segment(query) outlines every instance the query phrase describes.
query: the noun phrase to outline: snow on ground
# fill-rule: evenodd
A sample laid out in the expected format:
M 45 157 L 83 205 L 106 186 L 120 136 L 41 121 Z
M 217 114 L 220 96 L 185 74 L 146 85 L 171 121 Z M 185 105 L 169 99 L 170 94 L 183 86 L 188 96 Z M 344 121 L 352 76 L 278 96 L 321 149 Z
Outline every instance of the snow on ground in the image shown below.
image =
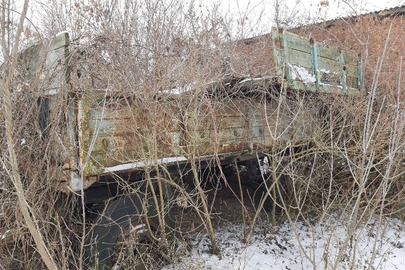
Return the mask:
M 333 269 L 334 264 L 337 263 L 337 269 L 405 269 L 405 231 L 404 222 L 396 219 L 386 219 L 379 224 L 376 220 L 372 220 L 366 224 L 359 225 L 352 237 L 348 237 L 347 230 L 348 225 L 334 217 L 312 225 L 299 222 L 292 223 L 285 222 L 277 228 L 272 230 L 270 225 L 261 225 L 256 228 L 249 244 L 245 244 L 241 241 L 243 234 L 243 225 L 233 225 L 227 226 L 217 231 L 216 236 L 222 255 L 222 259 L 214 255 L 209 254 L 210 243 L 207 235 L 192 235 L 192 249 L 189 255 L 181 257 L 180 261 L 173 265 L 167 266 L 164 270 L 178 270 L 185 269 L 189 270 L 206 269 L 243 269 L 247 270 L 258 269 Z M 347 248 L 342 248 L 347 240 Z M 337 260 L 339 251 L 341 252 L 341 257 Z

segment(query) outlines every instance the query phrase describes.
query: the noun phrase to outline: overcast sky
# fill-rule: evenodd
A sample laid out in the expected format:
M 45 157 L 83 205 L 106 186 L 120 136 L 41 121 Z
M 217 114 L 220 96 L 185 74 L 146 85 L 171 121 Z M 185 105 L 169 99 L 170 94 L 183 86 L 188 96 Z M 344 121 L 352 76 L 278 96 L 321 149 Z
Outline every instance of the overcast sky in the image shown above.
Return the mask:
M 280 17 L 289 22 L 294 22 L 301 21 L 298 23 L 312 23 L 316 21 L 332 19 L 338 17 L 362 14 L 372 11 L 376 11 L 399 6 L 405 5 L 405 0 L 314 0 L 278 0 L 280 9 Z M 240 18 L 245 18 L 245 22 L 246 31 L 254 31 L 253 35 L 268 31 L 276 16 L 275 11 L 275 4 L 276 0 L 212 0 L 200 0 L 206 5 L 219 5 L 220 10 L 227 13 L 229 17 Z
M 278 16 L 281 23 L 285 22 L 285 26 L 294 26 L 297 24 L 306 24 L 313 23 L 318 21 L 332 19 L 337 17 L 358 15 L 372 11 L 376 11 L 399 6 L 405 5 L 405 0 L 278 0 L 279 5 L 279 12 Z M 188 1 L 193 3 L 212 13 L 218 11 L 221 17 L 225 17 L 232 32 L 237 37 L 248 37 L 268 33 L 271 29 L 277 16 L 275 5 L 277 0 L 177 0 L 180 1 Z M 39 3 L 39 8 L 50 0 L 31 0 L 31 4 Z M 29 16 L 35 23 L 36 19 L 35 12 L 30 12 Z M 22 5 L 22 0 L 16 0 L 21 3 L 20 8 Z M 65 0 L 52 0 L 55 1 L 67 1 Z M 85 3 L 90 0 L 84 0 Z

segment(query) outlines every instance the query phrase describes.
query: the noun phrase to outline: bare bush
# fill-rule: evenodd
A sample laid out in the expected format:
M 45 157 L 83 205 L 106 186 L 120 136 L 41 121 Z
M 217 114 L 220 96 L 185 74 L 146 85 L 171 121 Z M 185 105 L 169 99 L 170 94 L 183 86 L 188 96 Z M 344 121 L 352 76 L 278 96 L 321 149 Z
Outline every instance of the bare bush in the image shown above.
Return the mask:
M 366 68 L 363 95 L 358 97 L 292 91 L 271 80 L 275 76 L 272 41 L 269 35 L 239 41 L 228 28 L 228 22 L 217 12 L 202 11 L 193 4 L 186 5 L 180 1 L 94 1 L 63 4 L 55 1 L 41 8 L 50 15 L 44 19 L 44 38 L 68 29 L 71 34 L 70 54 L 66 64 L 68 85 L 58 85 L 63 90 L 53 96 L 41 94 L 41 90 L 49 88 L 53 80 L 43 82 L 39 73 L 28 81 L 16 62 L 2 70 L 2 80 L 8 84 L 0 100 L 0 110 L 8 109 L 9 118 L 0 118 L 0 132 L 10 136 L 0 136 L 0 147 L 12 150 L 7 154 L 2 151 L 0 173 L 1 223 L 1 239 L 0 264 L 6 268 L 85 268 L 90 246 L 95 245 L 93 234 L 104 227 L 112 226 L 119 231 L 116 249 L 108 249 L 108 267 L 124 268 L 135 264 L 146 269 L 172 261 L 177 249 L 172 243 L 173 236 L 182 239 L 186 232 L 172 225 L 172 210 L 180 212 L 180 221 L 190 211 L 195 218 L 187 233 L 205 231 L 209 234 L 211 251 L 221 257 L 215 236 L 217 194 L 222 187 L 228 189 L 240 204 L 246 242 L 250 241 L 256 225 L 266 209 L 274 227 L 280 219 L 287 219 L 294 226 L 299 220 L 312 228 L 335 215 L 346 228 L 346 236 L 335 252 L 318 259 L 313 251 L 300 246 L 304 258 L 317 269 L 321 259 L 326 267 L 337 269 L 347 257 L 356 265 L 353 240 L 357 228 L 375 216 L 382 225 L 384 217 L 400 212 L 403 207 L 403 152 L 402 57 L 398 67 L 386 67 L 392 59 L 391 33 L 391 26 L 385 42 L 376 51 L 368 50 L 371 35 L 364 30 L 364 26 L 349 25 L 356 38 L 343 41 L 342 33 L 330 43 L 340 42 L 348 47 L 354 39 L 362 41 L 349 49 L 369 52 L 362 57 Z M 83 184 L 80 190 L 67 195 L 59 191 L 67 186 L 65 162 L 71 147 L 80 152 L 80 147 L 88 152 L 81 154 L 84 166 L 76 169 Z M 83 136 L 72 145 L 66 130 L 67 108 L 78 110 L 80 106 L 87 108 Z M 112 200 L 88 202 L 85 189 L 97 181 L 111 185 Z M 131 210 L 137 209 L 137 217 L 115 225 L 113 213 L 123 203 Z M 101 170 L 99 156 L 103 156 L 106 168 L 113 168 L 118 163 L 131 163 L 139 166 L 126 173 Z M 227 157 L 223 154 L 242 150 L 257 158 L 253 161 Z M 110 126 L 99 124 L 111 118 L 120 123 L 120 130 L 111 133 Z M 334 37 L 334 32 L 324 34 L 323 30 L 313 35 L 319 40 Z M 2 55 L 17 56 L 18 42 Z M 263 137 L 270 138 L 269 148 L 260 144 Z M 232 148 L 229 143 L 230 138 L 236 141 L 239 148 Z M 115 136 L 116 140 L 108 140 L 106 134 Z M 310 237 L 319 237 L 314 228 Z M 369 264 L 378 258 L 372 253 Z M 3 37 L 6 30 L 3 17 Z M 82 102 L 70 105 L 71 100 Z

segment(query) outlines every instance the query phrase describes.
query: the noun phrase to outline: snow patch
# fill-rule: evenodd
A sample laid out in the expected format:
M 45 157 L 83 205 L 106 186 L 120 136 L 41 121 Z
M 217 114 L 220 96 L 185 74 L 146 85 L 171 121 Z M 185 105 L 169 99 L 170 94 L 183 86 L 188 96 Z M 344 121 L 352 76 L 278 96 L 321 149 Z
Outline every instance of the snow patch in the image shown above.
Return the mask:
M 360 225 L 351 238 L 347 232 L 347 219 L 332 217 L 321 222 L 314 221 L 313 225 L 296 222 L 292 224 L 288 222 L 281 224 L 279 228 L 273 228 L 267 223 L 255 229 L 250 243 L 245 244 L 241 241 L 243 234 L 243 227 L 239 225 L 230 225 L 217 231 L 216 238 L 222 255 L 221 259 L 209 253 L 210 243 L 208 236 L 194 235 L 192 240 L 193 248 L 189 255 L 182 257 L 180 262 L 165 267 L 164 270 L 195 269 L 243 269 L 247 270 L 274 269 L 328 269 L 337 263 L 338 269 L 402 269 L 405 264 L 405 233 L 404 222 L 396 219 L 388 219 L 380 223 L 375 219 L 366 224 Z M 336 261 L 343 244 L 349 238 L 349 242 L 340 260 Z
M 312 84 L 316 82 L 316 78 L 315 77 L 307 68 L 299 66 L 288 64 L 289 67 L 292 72 L 291 71 L 291 76 L 292 80 L 297 80 L 297 79 L 302 81 L 306 84 Z
M 170 89 L 162 90 L 159 91 L 159 93 L 169 94 L 176 95 L 180 95 L 180 94 L 188 92 L 192 90 L 193 88 L 191 84 L 190 84 Z
M 272 78 L 268 76 L 264 76 L 266 77 L 258 77 L 250 78 L 246 78 L 239 82 L 239 83 L 252 82 L 257 81 L 261 81 Z
M 318 70 L 318 71 L 325 74 L 329 74 L 332 72 L 329 70 L 327 70 L 323 68 L 321 69 Z

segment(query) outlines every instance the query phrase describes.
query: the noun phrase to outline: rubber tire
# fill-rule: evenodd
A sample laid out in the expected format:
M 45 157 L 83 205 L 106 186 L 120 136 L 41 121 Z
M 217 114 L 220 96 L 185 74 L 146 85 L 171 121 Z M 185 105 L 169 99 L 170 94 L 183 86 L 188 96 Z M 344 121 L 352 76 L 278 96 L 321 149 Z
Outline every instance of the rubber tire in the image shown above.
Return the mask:
M 88 235 L 85 241 L 84 260 L 86 265 L 90 267 L 97 265 L 97 269 L 110 269 L 113 263 L 112 259 L 115 251 L 115 246 L 120 237 L 123 230 L 130 225 L 131 221 L 135 219 L 143 219 L 148 218 L 150 224 L 158 224 L 156 214 L 156 210 L 152 203 L 148 205 L 147 213 L 144 213 L 143 205 L 143 201 L 137 194 L 130 194 L 132 195 L 121 196 L 113 201 L 109 202 L 102 214 L 100 214 Z M 165 218 L 167 229 L 173 228 L 173 222 L 169 214 Z

